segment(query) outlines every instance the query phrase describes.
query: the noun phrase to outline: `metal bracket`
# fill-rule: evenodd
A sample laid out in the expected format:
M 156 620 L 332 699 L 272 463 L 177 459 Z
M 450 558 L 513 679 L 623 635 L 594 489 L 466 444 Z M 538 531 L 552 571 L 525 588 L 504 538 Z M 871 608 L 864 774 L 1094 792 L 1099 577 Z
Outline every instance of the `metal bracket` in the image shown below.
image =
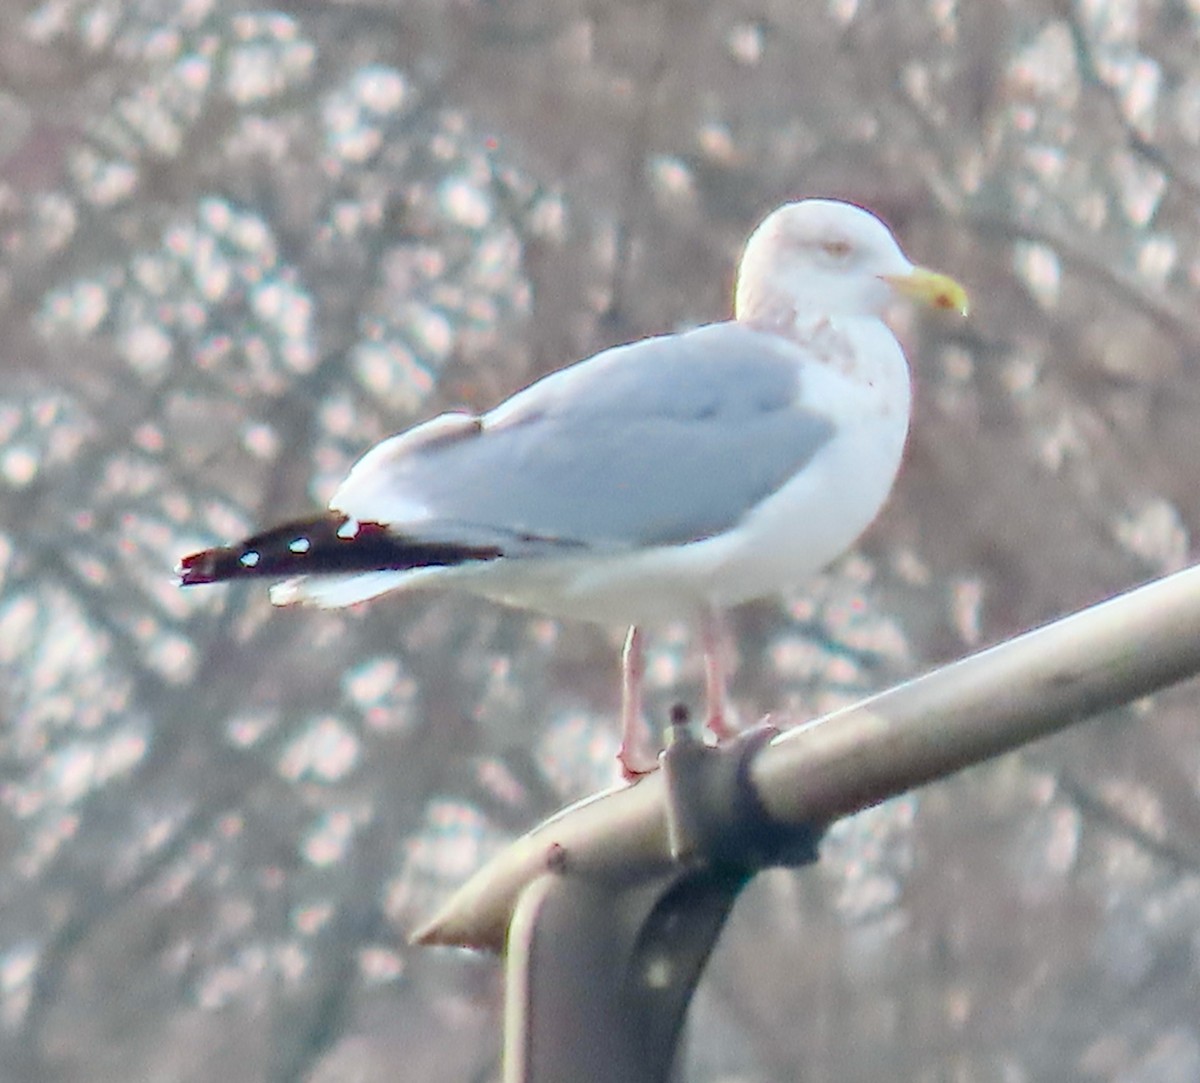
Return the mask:
M 706 745 L 695 736 L 682 705 L 675 706 L 661 763 L 667 792 L 667 820 L 672 857 L 680 864 L 696 863 L 715 869 L 737 870 L 751 874 L 765 868 L 783 866 L 798 867 L 815 861 L 821 832 L 811 828 L 799 829 L 772 821 L 761 801 L 749 774 L 753 757 L 780 732 L 766 722 L 716 746 Z
M 775 733 L 764 726 L 715 747 L 701 743 L 687 725 L 686 711 L 676 707 L 662 764 L 666 783 L 668 832 L 676 869 L 650 882 L 603 881 L 571 874 L 568 854 L 559 871 L 549 871 L 524 890 L 515 910 L 508 936 L 504 1083 L 664 1083 L 669 1079 L 686 1008 L 740 889 L 762 868 L 815 862 L 821 831 L 788 829 L 768 819 L 750 781 L 749 766 L 754 755 Z

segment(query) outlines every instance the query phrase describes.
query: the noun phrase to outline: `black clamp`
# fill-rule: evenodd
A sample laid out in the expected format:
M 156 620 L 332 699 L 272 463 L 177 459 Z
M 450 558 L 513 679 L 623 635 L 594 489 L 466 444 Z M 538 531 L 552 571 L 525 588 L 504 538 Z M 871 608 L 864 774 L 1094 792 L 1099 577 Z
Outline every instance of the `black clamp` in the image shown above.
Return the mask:
M 667 828 L 672 857 L 682 865 L 700 865 L 710 869 L 748 876 L 766 867 L 798 867 L 815 862 L 824 827 L 784 825 L 772 819 L 762 803 L 751 777 L 750 766 L 756 754 L 780 732 L 767 722 L 714 746 L 703 743 L 695 734 L 682 704 L 672 709 L 666 748 L 660 757 L 667 797 Z
M 801 866 L 815 861 L 823 827 L 795 828 L 772 821 L 758 796 L 749 770 L 754 756 L 777 732 L 763 725 L 715 746 L 707 746 L 691 732 L 685 707 L 673 709 L 667 747 L 661 757 L 672 868 L 643 883 L 572 875 L 568 862 L 534 881 L 521 895 L 509 934 L 505 1083 L 664 1083 L 669 1079 L 688 1003 L 738 894 L 755 873 L 770 866 Z

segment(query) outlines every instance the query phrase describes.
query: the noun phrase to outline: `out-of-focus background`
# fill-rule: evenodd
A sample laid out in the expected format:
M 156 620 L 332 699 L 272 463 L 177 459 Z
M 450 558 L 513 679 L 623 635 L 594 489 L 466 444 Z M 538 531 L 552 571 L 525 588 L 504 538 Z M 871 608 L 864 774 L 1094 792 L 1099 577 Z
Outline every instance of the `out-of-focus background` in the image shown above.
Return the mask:
M 497 1078 L 501 981 L 493 958 L 408 948 L 405 933 L 503 842 L 564 802 L 612 781 L 619 630 L 562 624 L 444 595 L 385 599 L 350 613 L 273 612 L 259 586 L 178 591 L 170 574 L 179 555 L 312 508 L 372 441 L 451 405 L 484 408 L 543 373 L 616 342 L 724 317 L 739 244 L 762 214 L 786 199 L 819 193 L 861 201 L 889 220 L 911 256 L 964 280 L 975 300 L 970 322 L 896 313 L 917 377 L 914 431 L 896 495 L 859 550 L 802 593 L 736 613 L 738 709 L 803 718 L 1185 563 L 1199 523 L 1200 5 L 1182 0 L 901 1 L 327 0 L 261 6 L 232 0 L 16 0 L 0 7 L 0 1073 L 3 1081 L 485 1081 Z M 840 824 L 813 871 L 763 876 L 740 903 L 697 1001 L 686 1054 L 690 1081 L 1191 1083 L 1200 1078 L 1200 694 L 1191 686 Z M 684 627 L 654 638 L 649 668 L 656 711 L 700 684 Z

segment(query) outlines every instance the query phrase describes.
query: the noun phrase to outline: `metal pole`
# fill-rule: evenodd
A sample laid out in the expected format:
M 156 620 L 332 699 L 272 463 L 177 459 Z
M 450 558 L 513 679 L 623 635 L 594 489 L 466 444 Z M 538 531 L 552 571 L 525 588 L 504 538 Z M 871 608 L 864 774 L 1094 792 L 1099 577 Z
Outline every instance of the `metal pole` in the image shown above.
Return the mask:
M 721 885 L 668 878 L 639 890 L 613 890 L 612 886 L 575 877 L 547 874 L 526 888 L 515 911 L 506 957 L 505 1083 L 665 1083 L 670 1077 L 680 1029 L 691 994 L 741 885 Z M 656 927 L 669 930 L 677 951 L 650 931 Z
M 670 1075 L 687 1006 L 738 893 L 759 868 L 777 864 L 802 865 L 817 859 L 817 837 L 810 831 L 780 830 L 766 817 L 750 786 L 749 763 L 771 733 L 751 733 L 712 749 L 699 743 L 678 716 L 662 762 L 668 781 L 668 812 L 676 868 L 642 885 L 574 874 L 566 858 L 522 890 L 509 929 L 506 953 L 505 1083 L 666 1083 Z
M 761 801 L 771 816 L 783 824 L 825 824 L 924 782 L 1061 729 L 1090 714 L 1121 704 L 1200 672 L 1200 568 L 1191 568 L 1016 638 L 780 736 L 757 755 L 750 769 Z M 661 772 L 634 785 L 602 793 L 560 813 L 517 841 L 475 875 L 415 937 L 416 941 L 500 950 L 518 897 L 525 886 L 564 860 L 575 875 L 628 884 L 646 883 L 674 868 Z

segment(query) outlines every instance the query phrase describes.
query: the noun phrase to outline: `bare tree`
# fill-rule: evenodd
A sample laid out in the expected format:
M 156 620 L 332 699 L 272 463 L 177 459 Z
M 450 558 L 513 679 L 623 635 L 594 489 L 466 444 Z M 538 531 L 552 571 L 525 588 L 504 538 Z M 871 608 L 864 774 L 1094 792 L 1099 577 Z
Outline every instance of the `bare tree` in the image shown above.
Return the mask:
M 411 951 L 405 932 L 502 841 L 566 799 L 608 781 L 615 742 L 615 632 L 550 622 L 447 597 L 406 597 L 347 614 L 275 613 L 255 589 L 180 595 L 169 576 L 178 555 L 318 502 L 372 441 L 452 403 L 486 406 L 536 376 L 611 343 L 725 315 L 733 257 L 751 223 L 782 199 L 818 192 L 862 201 L 889 219 L 909 251 L 970 284 L 977 303 L 969 326 L 903 326 L 917 369 L 917 414 L 900 488 L 861 549 L 798 596 L 738 613 L 738 708 L 805 716 L 1187 561 L 1194 526 L 1196 295 L 1200 277 L 1200 85 L 1194 62 L 1200 15 L 1184 2 L 863 3 L 357 0 L 258 7 L 229 0 L 21 0 L 0 11 L 0 701 L 0 1077 L 24 1080 L 488 1079 L 495 1075 L 498 974 L 491 960 Z M 1037 749 L 890 803 L 837 829 L 815 874 L 767 876 L 741 904 L 696 1010 L 689 1079 L 1187 1081 L 1200 1077 L 1196 1000 L 1200 883 L 1194 858 L 1200 749 L 1191 694 L 1184 690 Z M 652 659 L 658 710 L 700 678 L 682 637 L 667 636 Z

